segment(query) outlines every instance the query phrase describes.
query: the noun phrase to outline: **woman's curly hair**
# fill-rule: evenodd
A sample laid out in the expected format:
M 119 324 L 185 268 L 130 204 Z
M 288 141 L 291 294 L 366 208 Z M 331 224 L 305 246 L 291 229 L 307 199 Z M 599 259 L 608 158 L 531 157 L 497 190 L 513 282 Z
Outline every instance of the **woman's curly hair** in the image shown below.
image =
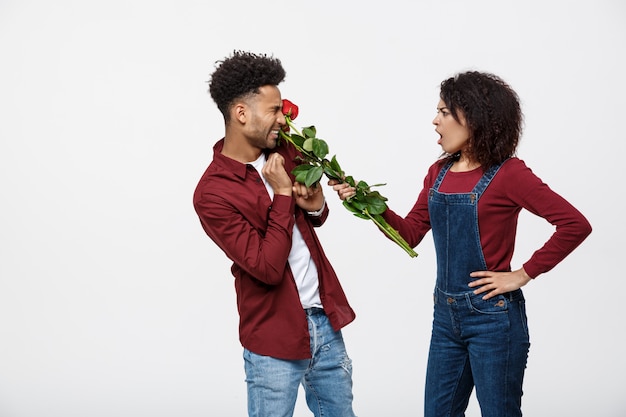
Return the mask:
M 441 82 L 440 97 L 448 108 L 455 120 L 459 121 L 459 111 L 464 116 L 470 132 L 470 137 L 468 141 L 468 150 L 472 159 L 480 163 L 484 169 L 502 162 L 515 154 L 522 133 L 523 116 L 518 95 L 509 85 L 496 75 L 473 71 L 456 74 L 455 76 Z M 458 159 L 461 154 L 456 154 L 444 159 Z
M 249 94 L 259 93 L 259 88 L 266 85 L 277 85 L 284 80 L 286 73 L 279 59 L 262 54 L 240 51 L 234 51 L 231 56 L 216 62 L 216 69 L 211 76 L 209 83 L 209 93 L 227 122 L 229 118 L 229 109 L 235 100 Z

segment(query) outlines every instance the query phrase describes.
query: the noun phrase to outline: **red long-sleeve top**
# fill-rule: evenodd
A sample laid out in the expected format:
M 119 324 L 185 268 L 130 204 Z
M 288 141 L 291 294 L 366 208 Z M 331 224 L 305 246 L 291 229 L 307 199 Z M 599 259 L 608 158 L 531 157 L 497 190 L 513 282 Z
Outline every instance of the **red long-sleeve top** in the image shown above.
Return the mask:
M 523 265 L 524 269 L 529 276 L 533 278 L 552 269 L 577 247 L 590 234 L 592 229 L 587 219 L 574 207 L 539 178 L 519 158 L 510 158 L 502 166 L 478 201 L 478 217 L 480 240 L 488 270 L 493 271 L 511 271 L 511 261 L 514 250 L 518 216 L 522 208 L 550 222 L 556 228 L 554 232 L 541 248 L 535 251 Z M 428 190 L 433 186 L 442 165 L 436 161 L 429 169 L 424 181 L 422 189 L 414 206 L 404 219 L 389 208 L 383 215 L 386 221 L 401 234 L 404 239 L 413 247 L 417 246 L 431 227 L 428 210 Z M 482 168 L 478 168 L 467 172 L 456 172 L 448 171 L 439 189 L 443 193 L 467 193 L 471 191 L 483 174 Z
M 348 302 L 335 272 L 325 254 L 314 230 L 325 222 L 329 212 L 327 204 L 321 216 L 313 216 L 296 206 L 293 198 L 277 194 L 271 201 L 264 184 L 256 169 L 251 165 L 238 162 L 221 154 L 223 139 L 215 143 L 213 160 L 201 178 L 194 193 L 193 203 L 205 232 L 224 252 L 233 262 L 231 270 L 235 280 L 238 312 L 240 316 L 239 329 L 240 341 L 244 347 L 255 353 L 288 360 L 307 359 L 311 357 L 308 323 L 299 297 L 298 290 L 288 263 L 293 227 L 295 222 L 305 241 L 318 272 L 319 290 L 324 310 L 333 328 L 337 331 L 355 319 L 355 314 Z M 297 153 L 293 146 L 283 143 L 274 150 L 285 158 L 285 169 L 289 174 L 295 166 Z

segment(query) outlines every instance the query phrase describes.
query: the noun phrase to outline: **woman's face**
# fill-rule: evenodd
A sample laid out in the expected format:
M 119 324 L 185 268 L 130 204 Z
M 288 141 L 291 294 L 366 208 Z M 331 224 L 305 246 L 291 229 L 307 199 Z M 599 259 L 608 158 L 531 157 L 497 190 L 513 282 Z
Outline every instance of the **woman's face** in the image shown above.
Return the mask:
M 459 121 L 455 120 L 450 111 L 443 100 L 439 100 L 437 108 L 437 114 L 432 122 L 436 127 L 436 131 L 440 136 L 438 143 L 446 153 L 451 154 L 464 150 L 467 146 L 468 140 L 470 136 L 470 131 L 466 124 L 466 121 L 463 112 L 457 111 Z

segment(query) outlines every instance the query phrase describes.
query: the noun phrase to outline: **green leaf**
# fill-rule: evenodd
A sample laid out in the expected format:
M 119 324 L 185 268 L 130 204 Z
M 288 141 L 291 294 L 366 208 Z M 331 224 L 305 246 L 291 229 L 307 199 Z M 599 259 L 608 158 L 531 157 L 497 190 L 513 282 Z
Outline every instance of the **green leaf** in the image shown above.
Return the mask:
M 330 162 L 330 165 L 333 170 L 338 173 L 342 175 L 344 174 L 344 173 L 341 168 L 340 165 L 337 160 L 335 156 L 337 155 L 333 156 Z
M 302 164 L 297 166 L 292 170 L 292 174 L 295 176 L 302 172 L 309 172 L 307 171 L 314 167 L 308 164 Z
M 313 138 L 315 139 L 311 139 L 312 141 L 312 149 L 314 154 L 321 159 L 324 159 L 328 153 L 329 149 L 327 143 L 323 140 Z
M 346 200 L 345 199 L 342 203 L 345 208 L 346 208 L 353 213 L 360 213 L 361 211 L 353 206 L 350 201 Z
M 312 152 L 313 150 L 313 139 L 311 138 L 307 138 L 309 139 L 305 139 L 303 144 L 302 145 L 302 149 L 303 149 L 308 152 Z
M 296 182 L 302 183 L 304 184 L 305 183 L 308 172 L 313 168 L 313 166 L 306 164 L 296 166 L 292 171 L 293 176 L 294 175 Z
M 356 216 L 362 219 L 369 219 L 369 217 L 363 214 L 362 211 L 352 205 L 352 203 L 346 200 L 344 200 L 342 204 L 346 208 Z
M 369 186 L 366 182 L 361 180 L 356 185 L 357 191 L 369 191 Z
M 290 134 L 291 138 L 293 141 L 297 146 L 302 148 L 305 140 L 306 139 L 301 136 L 296 134 Z
M 315 183 L 319 182 L 323 174 L 323 170 L 322 167 L 320 167 L 316 166 L 309 170 L 306 175 L 306 179 L 305 179 L 304 183 L 307 187 L 311 187 Z
M 351 206 L 356 210 L 360 212 L 367 208 L 368 204 L 365 202 L 355 197 L 359 197 L 357 196 L 354 197 L 344 201 L 348 201 Z
M 299 183 L 304 184 L 306 180 L 308 172 L 308 171 L 306 172 L 302 172 L 298 173 L 295 177 L 295 181 Z
M 366 199 L 367 205 L 367 209 L 370 214 L 382 214 L 387 208 L 385 201 L 378 196 L 367 195 Z
M 330 180 L 331 179 L 342 180 L 343 173 L 338 171 L 334 170 L 330 162 L 326 159 L 323 162 L 324 172 Z
M 304 142 L 302 146 L 302 148 L 308 152 L 312 152 L 313 150 L 313 138 L 307 138 Z
M 383 201 L 388 201 L 388 199 L 380 194 L 378 191 L 370 191 L 368 194 L 369 197 L 373 198 L 377 198 Z
M 302 132 L 306 138 L 315 138 L 316 136 L 316 130 L 315 126 L 311 126 L 303 128 Z

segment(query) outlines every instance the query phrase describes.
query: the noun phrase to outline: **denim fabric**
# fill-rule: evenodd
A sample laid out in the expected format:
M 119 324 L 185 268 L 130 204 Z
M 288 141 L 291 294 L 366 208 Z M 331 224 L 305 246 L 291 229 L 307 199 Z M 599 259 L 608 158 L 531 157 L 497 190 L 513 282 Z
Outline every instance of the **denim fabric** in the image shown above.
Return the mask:
M 426 379 L 425 398 L 425 417 L 463 417 L 474 385 L 483 417 L 514 417 L 521 416 L 522 383 L 530 345 L 523 293 L 519 290 L 482 301 L 483 294 L 474 295 L 468 284 L 471 280 L 470 273 L 479 270 L 487 270 L 480 242 L 477 208 L 479 199 L 500 167 L 494 167 L 488 170 L 470 193 L 448 194 L 439 193 L 438 189 L 450 165 L 446 165 L 441 171 L 429 195 L 429 212 L 437 256 L 437 282 L 434 294 L 434 316 Z
M 433 328 L 427 369 L 425 409 L 425 417 L 463 417 L 474 385 L 483 417 L 508 417 L 521 416 L 522 385 L 529 347 L 529 339 L 524 298 L 521 290 L 484 300 L 481 296 L 470 293 L 450 294 L 436 289 Z
M 334 332 L 322 309 L 312 308 L 307 310 L 311 347 L 312 359 L 302 360 L 285 360 L 258 355 L 244 348 L 245 373 L 248 390 L 248 413 L 250 417 L 292 417 L 300 383 L 304 387 L 307 405 L 315 417 L 355 417 L 352 407 L 353 396 L 352 391 L 352 363 L 346 351 L 341 331 Z

